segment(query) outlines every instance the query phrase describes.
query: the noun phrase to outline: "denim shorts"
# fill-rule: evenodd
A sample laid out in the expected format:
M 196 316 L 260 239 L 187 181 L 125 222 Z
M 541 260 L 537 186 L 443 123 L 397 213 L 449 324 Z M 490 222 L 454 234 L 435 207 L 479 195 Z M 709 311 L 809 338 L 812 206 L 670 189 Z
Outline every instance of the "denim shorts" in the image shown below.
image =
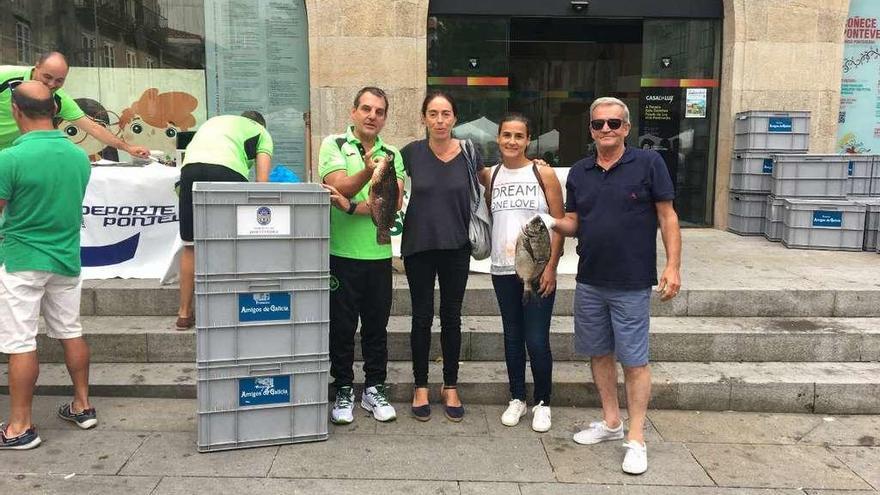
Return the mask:
M 643 366 L 648 364 L 649 349 L 648 340 L 651 288 L 628 290 L 623 290 L 577 283 L 574 300 L 575 353 L 593 357 L 614 353 L 621 364 L 628 367 Z

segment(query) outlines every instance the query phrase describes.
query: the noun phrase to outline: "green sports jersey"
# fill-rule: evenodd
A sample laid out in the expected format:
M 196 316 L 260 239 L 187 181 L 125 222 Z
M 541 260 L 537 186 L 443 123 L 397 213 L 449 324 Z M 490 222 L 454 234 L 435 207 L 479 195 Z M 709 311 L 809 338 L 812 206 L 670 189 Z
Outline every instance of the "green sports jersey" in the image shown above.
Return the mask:
M 273 140 L 265 128 L 257 122 L 245 117 L 230 115 L 221 115 L 207 120 L 199 128 L 185 151 L 183 166 L 192 163 L 205 163 L 225 166 L 234 170 L 246 178 L 258 153 L 265 153 L 271 156 L 273 152 Z
M 17 82 L 31 80 L 32 67 L 8 66 L 1 66 L 0 71 L 0 150 L 9 147 L 20 136 L 20 132 L 12 116 L 11 101 L 11 90 L 10 85 L 14 86 Z M 53 94 L 57 107 L 57 116 L 71 122 L 83 117 L 85 114 L 74 100 L 67 95 L 63 90 L 59 89 Z
M 351 259 L 374 260 L 391 258 L 392 250 L 390 245 L 379 245 L 376 241 L 377 229 L 370 216 L 360 215 L 350 215 L 336 208 L 331 208 L 330 227 L 330 254 Z M 327 136 L 323 141 L 319 153 L 319 173 L 322 178 L 335 171 L 344 170 L 350 176 L 366 168 L 358 148 L 359 141 L 354 135 L 351 126 L 345 134 Z M 398 180 L 403 180 L 405 176 L 403 159 L 398 149 L 385 143 L 377 136 L 375 146 L 395 154 L 395 169 Z M 357 202 L 366 201 L 369 196 L 369 182 L 350 200 Z M 373 156 L 385 156 L 385 152 L 378 152 Z
M 30 131 L 15 140 L 12 146 L 0 151 L 0 198 L 7 202 L 4 209 L 5 221 L 0 231 L 0 261 L 8 272 L 27 271 L 45 271 L 67 276 L 78 276 L 80 272 L 80 231 L 82 224 L 82 204 L 91 169 L 87 154 L 58 130 Z

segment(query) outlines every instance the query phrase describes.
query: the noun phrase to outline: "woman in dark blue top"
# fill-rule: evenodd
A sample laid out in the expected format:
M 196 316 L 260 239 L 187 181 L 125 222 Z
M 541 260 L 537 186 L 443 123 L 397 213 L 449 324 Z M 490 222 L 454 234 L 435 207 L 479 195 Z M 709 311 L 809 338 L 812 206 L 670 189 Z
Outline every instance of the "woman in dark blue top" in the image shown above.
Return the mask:
M 411 294 L 412 312 L 411 343 L 415 389 L 411 408 L 415 418 L 424 421 L 431 419 L 427 385 L 431 330 L 434 314 L 434 283 L 439 278 L 441 334 L 444 385 L 441 394 L 445 414 L 451 421 L 460 421 L 465 413 L 456 389 L 461 342 L 461 308 L 468 277 L 471 247 L 468 233 L 471 211 L 470 173 L 460 140 L 452 138 L 452 130 L 456 122 L 456 107 L 453 97 L 435 90 L 427 95 L 422 106 L 422 120 L 426 127 L 428 138 L 407 144 L 401 151 L 411 181 L 410 196 L 404 220 L 401 251 Z M 475 157 L 478 171 L 483 168 L 479 157 Z

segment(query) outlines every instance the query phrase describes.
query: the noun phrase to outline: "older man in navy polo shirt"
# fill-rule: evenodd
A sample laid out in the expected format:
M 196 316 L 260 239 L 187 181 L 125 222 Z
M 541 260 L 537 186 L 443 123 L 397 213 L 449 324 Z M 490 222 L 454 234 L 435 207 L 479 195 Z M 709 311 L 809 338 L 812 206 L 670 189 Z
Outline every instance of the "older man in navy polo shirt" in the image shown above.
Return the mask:
M 680 288 L 681 239 L 678 218 L 673 208 L 674 188 L 662 157 L 654 151 L 625 147 L 625 140 L 631 128 L 629 110 L 619 98 L 598 98 L 591 106 L 591 132 L 598 154 L 580 160 L 570 170 L 567 181 L 566 217 L 558 220 L 542 216 L 545 222 L 560 234 L 577 237 L 579 259 L 574 307 L 576 353 L 591 356 L 592 374 L 602 402 L 603 419 L 590 424 L 589 428 L 574 435 L 574 441 L 582 445 L 624 439 L 624 426 L 621 419 L 617 395 L 617 360 L 624 367 L 629 425 L 624 446 L 628 448 L 621 468 L 629 474 L 641 474 L 647 470 L 647 451 L 644 440 L 644 428 L 651 387 L 651 377 L 648 365 L 648 339 L 651 286 L 656 285 L 663 301 L 674 298 Z M 656 232 L 659 225 L 668 260 L 658 284 L 656 262 Z

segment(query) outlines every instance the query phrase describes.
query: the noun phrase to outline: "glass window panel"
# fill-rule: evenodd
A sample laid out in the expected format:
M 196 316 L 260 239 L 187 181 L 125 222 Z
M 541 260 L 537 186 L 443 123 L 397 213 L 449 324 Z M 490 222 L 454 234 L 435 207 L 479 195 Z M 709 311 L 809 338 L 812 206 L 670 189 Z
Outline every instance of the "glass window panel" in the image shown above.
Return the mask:
M 304 0 L 15 0 L 10 7 L 20 25 L 13 35 L 11 23 L 8 36 L 0 38 L 0 65 L 30 66 L 39 54 L 52 49 L 65 54 L 71 67 L 64 89 L 86 112 L 124 140 L 174 156 L 177 132 L 194 130 L 210 116 L 252 109 L 262 112 L 276 144 L 272 163 L 285 164 L 305 179 L 305 132 L 302 114 L 308 110 L 307 26 Z M 80 143 L 94 159 L 99 155 L 128 161 L 126 153 L 104 148 L 103 144 L 89 138 Z M 245 38 L 249 46 L 234 42 Z

